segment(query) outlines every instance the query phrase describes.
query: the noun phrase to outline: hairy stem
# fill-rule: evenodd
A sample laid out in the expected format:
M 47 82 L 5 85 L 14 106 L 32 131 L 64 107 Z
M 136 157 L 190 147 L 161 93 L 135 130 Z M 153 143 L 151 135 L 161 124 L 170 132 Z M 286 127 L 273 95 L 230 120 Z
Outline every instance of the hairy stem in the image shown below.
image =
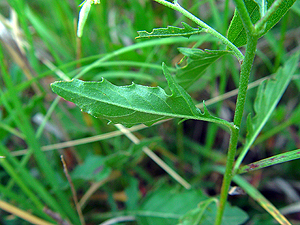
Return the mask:
M 239 87 L 239 91 L 237 99 L 235 114 L 234 119 L 234 124 L 236 127 L 236 129 L 232 129 L 230 141 L 229 148 L 227 156 L 226 168 L 224 176 L 221 190 L 220 201 L 217 214 L 215 225 L 219 225 L 221 224 L 226 202 L 231 181 L 234 175 L 233 171 L 235 155 L 238 142 L 239 128 L 242 120 L 247 91 L 247 90 L 251 69 L 255 55 L 256 47 L 258 37 L 248 36 L 245 57 L 245 59 L 241 67 Z

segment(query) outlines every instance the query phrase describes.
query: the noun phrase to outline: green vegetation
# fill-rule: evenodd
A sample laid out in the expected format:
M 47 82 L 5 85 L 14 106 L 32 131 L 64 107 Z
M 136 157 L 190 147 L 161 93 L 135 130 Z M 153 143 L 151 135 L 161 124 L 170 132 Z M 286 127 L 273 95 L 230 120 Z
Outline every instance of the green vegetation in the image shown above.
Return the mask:
M 0 110 L 0 224 L 88 224 L 195 225 L 275 224 L 297 224 L 298 220 L 293 209 L 299 199 L 298 161 L 300 157 L 299 140 L 299 61 L 300 53 L 297 44 L 300 10 L 299 2 L 294 0 L 233 0 L 217 1 L 211 0 L 170 2 L 165 0 L 143 1 L 136 0 L 126 1 L 87 0 L 83 1 L 36 1 L 15 0 L 0 2 L 0 63 L 1 69 Z

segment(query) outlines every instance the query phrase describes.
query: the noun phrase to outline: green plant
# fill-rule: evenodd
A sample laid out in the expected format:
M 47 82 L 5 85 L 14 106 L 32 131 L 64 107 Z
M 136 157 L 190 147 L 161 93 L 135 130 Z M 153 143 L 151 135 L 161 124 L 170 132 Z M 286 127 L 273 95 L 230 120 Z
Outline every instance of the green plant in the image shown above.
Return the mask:
M 150 125 L 161 120 L 176 117 L 184 119 L 197 119 L 216 123 L 227 126 L 230 131 L 230 140 L 226 167 L 215 224 L 221 224 L 230 185 L 232 180 L 239 168 L 242 160 L 267 119 L 275 107 L 291 79 L 295 71 L 299 57 L 299 53 L 295 54 L 283 69 L 277 71 L 276 82 L 271 81 L 260 89 L 257 100 L 256 113 L 255 121 L 251 122 L 249 117 L 248 133 L 246 146 L 235 163 L 236 151 L 238 143 L 239 131 L 242 121 L 250 73 L 255 54 L 258 39 L 274 26 L 292 5 L 295 1 L 256 1 L 244 1 L 238 0 L 234 1 L 237 8 L 236 12 L 228 31 L 228 39 L 202 21 L 181 7 L 176 0 L 172 3 L 164 0 L 155 1 L 179 12 L 200 26 L 197 30 L 185 24 L 183 29 L 172 27 L 155 29 L 151 33 L 139 32 L 140 37 L 190 36 L 195 33 L 204 32 L 208 33 L 219 39 L 230 49 L 229 53 L 234 54 L 241 63 L 239 90 L 233 123 L 214 117 L 208 111 L 204 104 L 204 114 L 198 110 L 185 90 L 179 85 L 180 79 L 187 79 L 184 75 L 176 81 L 171 75 L 163 63 L 163 69 L 172 95 L 166 95 L 162 89 L 136 85 L 117 87 L 104 80 L 98 83 L 84 82 L 77 80 L 65 82 L 56 82 L 51 85 L 53 91 L 65 99 L 73 102 L 86 112 L 96 117 L 103 117 L 114 123 L 120 123 L 131 126 L 140 123 Z M 193 54 L 196 59 L 204 60 L 205 55 L 202 51 L 195 48 Z M 246 44 L 245 56 L 236 48 Z M 279 162 L 269 160 L 270 165 L 274 165 Z M 282 217 L 280 221 L 284 223 L 289 223 Z M 218 57 L 222 56 L 222 51 L 219 52 Z M 213 53 L 209 51 L 205 52 L 209 55 Z M 255 167 L 259 167 L 255 164 L 250 164 Z M 187 88 L 191 84 L 183 86 Z M 293 159 L 300 157 L 296 155 Z M 201 65 L 198 61 L 197 66 Z
M 229 1 L 225 0 L 223 16 L 214 7 L 214 1 L 194 1 L 190 10 L 186 10 L 176 1 L 154 0 L 159 3 L 180 13 L 190 20 L 182 23 L 183 28 L 172 26 L 155 29 L 151 32 L 139 31 L 137 39 L 150 38 L 133 45 L 121 46 L 117 41 L 112 45 L 114 28 L 103 15 L 110 10 L 109 1 L 102 0 L 100 5 L 90 6 L 101 2 L 92 0 L 82 2 L 77 34 L 82 39 L 76 39 L 72 21 L 72 12 L 67 2 L 56 1 L 48 2 L 56 16 L 52 23 L 47 24 L 22 0 L 9 2 L 19 16 L 26 39 L 31 47 L 21 58 L 26 58 L 24 71 L 35 77 L 18 84 L 19 75 L 5 63 L 7 58 L 0 48 L 0 61 L 5 88 L 1 88 L 1 104 L 7 112 L 1 115 L 4 119 L 0 124 L 4 131 L 2 135 L 3 140 L 0 146 L 0 162 L 6 173 L 3 177 L 4 183 L 0 185 L 1 197 L 12 200 L 22 208 L 30 209 L 39 219 L 25 212 L 15 214 L 32 223 L 62 222 L 83 225 L 87 219 L 94 221 L 115 217 L 128 221 L 135 220 L 139 224 L 242 224 L 249 218 L 245 212 L 227 202 L 230 186 L 233 181 L 256 201 L 274 218 L 281 224 L 291 223 L 253 186 L 240 174 L 300 158 L 299 149 L 278 154 L 246 165 L 241 165 L 249 149 L 292 124 L 296 124 L 299 117 L 299 105 L 288 121 L 258 137 L 263 128 L 275 113 L 280 119 L 280 111 L 275 108 L 296 73 L 300 52 L 296 51 L 292 56 L 284 57 L 284 38 L 287 20 L 284 16 L 279 47 L 273 44 L 276 55 L 274 66 L 265 56 L 265 62 L 275 74 L 268 80 L 261 82 L 256 95 L 249 93 L 248 88 L 251 70 L 256 53 L 263 58 L 263 53 L 256 52 L 258 39 L 263 36 L 288 12 L 296 0 L 234 0 L 236 10 L 228 28 L 225 21 L 229 16 Z M 52 72 L 63 80 L 51 84 L 52 91 L 94 116 L 108 120 L 123 134 L 127 136 L 134 145 L 120 138 L 100 144 L 94 152 L 82 147 L 84 151 L 72 152 L 80 164 L 69 175 L 64 161 L 66 180 L 57 155 L 45 155 L 41 142 L 51 142 L 41 134 L 55 109 L 61 119 L 64 128 L 75 140 L 95 133 L 109 132 L 102 120 L 87 118 L 74 109 L 73 116 L 68 117 L 65 109 L 56 109 L 60 97 L 56 98 L 49 106 L 41 101 L 47 93 L 38 81 Z M 238 93 L 232 122 L 213 115 L 210 111 L 215 109 L 218 115 L 221 110 L 221 104 L 210 110 L 211 100 L 195 105 L 195 100 L 187 93 L 196 93 L 206 82 L 198 82 L 208 74 L 206 79 L 215 80 L 217 76 L 215 72 L 220 64 L 220 94 L 224 93 L 227 81 L 226 74 L 226 62 L 234 64 L 234 56 L 240 67 L 239 74 L 233 75 L 239 68 L 231 68 L 233 80 L 238 86 Z M 185 146 L 190 146 L 197 154 L 209 159 L 209 163 L 200 168 L 208 173 L 215 171 L 224 175 L 219 198 L 208 197 L 194 185 L 193 179 L 200 179 L 206 174 L 194 172 L 188 182 L 178 174 L 185 174 L 184 168 L 178 173 L 169 166 L 174 161 L 185 161 L 197 166 L 196 157 L 185 153 Z M 140 141 L 132 132 L 146 127 L 137 124 L 151 125 L 163 122 L 176 117 L 177 129 L 177 155 L 166 151 L 161 138 L 151 138 Z M 117 7 L 127 8 L 140 18 L 132 27 L 124 18 L 127 34 L 145 26 L 149 29 L 154 25 L 154 14 L 149 5 L 144 6 L 150 13 L 144 13 L 138 0 L 134 0 L 127 3 L 121 2 Z M 138 165 L 143 159 L 142 152 L 146 154 L 187 190 L 183 191 L 175 185 L 162 185 L 163 179 L 157 181 Z M 190 119 L 210 122 L 204 147 L 184 138 L 182 124 Z M 101 186 L 106 191 L 109 213 L 83 213 L 91 196 Z M 37 58 L 50 69 L 41 68 L 37 60 L 33 39 L 27 25 L 28 20 L 59 66 L 59 69 L 42 57 Z M 215 166 L 216 162 L 221 162 L 225 155 L 214 150 L 213 145 L 219 127 L 230 135 L 226 166 Z M 211 5 L 214 16 L 215 28 L 209 26 L 189 11 L 205 2 Z M 9 145 L 11 134 L 25 141 L 29 149 L 21 160 L 16 159 L 4 144 Z M 151 192 L 140 204 L 139 183 L 132 173 L 136 173 L 149 183 L 154 184 Z M 30 121 L 32 110 L 45 112 L 46 116 L 36 132 Z M 84 29 L 88 14 L 101 5 L 99 12 L 99 24 Z M 121 187 L 130 198 L 122 201 L 126 205 L 125 210 L 120 211 L 113 194 Z M 177 68 L 168 67 L 170 61 L 168 55 L 177 50 L 184 56 Z M 127 86 L 119 86 L 109 83 L 108 78 L 120 83 L 135 79 L 152 85 L 146 86 L 133 83 Z M 34 92 L 34 97 L 24 104 L 21 93 L 30 86 Z M 99 54 L 91 40 L 95 35 L 99 35 L 103 54 Z M 81 140 L 59 146 L 46 146 L 47 150 L 79 145 Z M 68 189 L 68 185 L 84 191 L 84 195 L 77 202 L 76 193 Z M 158 15 L 171 23 L 176 20 L 169 11 Z M 213 50 L 202 50 L 197 47 L 209 40 Z M 157 145 L 167 164 L 150 149 Z M 14 208 L 1 201 L 0 207 L 13 214 Z M 167 82 L 167 86 L 156 73 L 161 67 Z M 27 167 L 28 161 L 38 172 L 37 179 Z M 77 79 L 83 77 L 87 80 L 96 80 L 103 76 L 100 82 L 88 82 Z M 90 51 L 95 56 L 79 59 L 82 53 L 88 55 Z M 244 107 L 256 115 L 244 116 Z M 246 100 L 246 96 L 255 96 L 254 104 Z M 177 45 L 159 51 L 157 46 Z M 177 47 L 186 43 L 194 43 L 193 47 Z M 72 206 L 71 196 L 75 200 L 76 211 Z M 57 31 L 62 32 L 64 38 L 58 38 Z M 246 45 L 245 54 L 238 48 Z M 193 29 L 190 21 L 196 23 L 198 27 Z M 163 62 L 162 67 L 150 61 Z M 63 22 L 63 26 L 58 28 L 53 25 Z M 124 68 L 139 67 L 139 71 Z M 111 146 L 119 151 L 111 153 Z M 89 30 L 93 30 L 94 34 L 89 36 Z M 87 52 L 81 52 L 81 45 Z M 36 3 L 37 10 L 42 6 Z M 5 45 L 6 39 L 0 36 Z M 158 132 L 154 130 L 149 137 Z M 19 197 L 15 192 L 23 193 Z M 175 24 L 182 21 L 182 16 Z M 22 151 L 14 153 L 22 155 Z M 112 131 L 112 136 L 118 135 Z M 93 127 L 88 127 L 91 122 Z

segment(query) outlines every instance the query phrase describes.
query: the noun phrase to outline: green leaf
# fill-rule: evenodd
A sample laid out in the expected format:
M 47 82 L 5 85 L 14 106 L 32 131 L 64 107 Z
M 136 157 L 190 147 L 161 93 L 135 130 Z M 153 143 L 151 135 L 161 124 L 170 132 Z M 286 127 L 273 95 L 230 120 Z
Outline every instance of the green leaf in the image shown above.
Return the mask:
M 204 225 L 213 224 L 216 216 L 217 208 L 216 204 L 210 204 L 218 201 L 214 198 L 208 198 L 205 194 L 198 190 L 187 190 L 179 191 L 170 187 L 163 187 L 153 192 L 148 196 L 146 198 L 142 204 L 136 216 L 138 224 L 149 225 L 172 225 L 176 224 L 185 225 L 194 225 L 202 224 Z M 226 204 L 222 225 L 235 225 L 242 224 L 248 217 L 246 213 L 236 207 L 232 207 Z
M 189 87 L 202 76 L 207 68 L 218 59 L 222 56 L 227 54 L 231 54 L 232 52 L 231 51 L 213 50 L 203 50 L 199 49 L 183 48 L 178 48 L 179 51 L 186 57 L 188 57 L 187 63 L 188 64 L 182 67 L 179 67 L 176 75 L 176 79 L 181 86 L 186 89 Z
M 180 223 L 177 225 L 201 225 L 214 224 L 215 218 L 216 218 L 217 206 L 218 200 L 214 198 L 210 198 L 206 200 L 201 202 L 200 202 L 197 208 L 190 211 L 182 217 L 180 219 Z M 233 207 L 228 204 L 226 204 L 222 221 L 222 225 L 239 225 L 246 221 L 248 219 L 248 215 L 243 211 L 237 207 Z
M 229 28 L 227 37 L 232 43 L 238 47 L 240 47 L 246 44 L 247 42 L 246 32 L 245 32 L 242 21 L 237 11 L 235 11 L 234 16 L 232 20 Z M 260 37 L 262 36 L 270 30 L 273 26 L 279 22 L 279 21 L 285 14 L 294 3 L 297 0 L 284 0 L 286 1 L 282 1 L 279 7 L 275 13 L 270 17 L 268 22 L 266 24 L 265 30 L 261 33 Z M 254 3 L 254 0 L 244 0 L 244 1 L 252 22 L 254 25 L 260 18 L 260 8 L 258 4 L 256 2 L 260 2 L 264 0 L 257 0 Z M 275 0 L 271 0 L 267 1 L 267 8 L 269 9 L 272 4 Z
M 247 124 L 247 131 L 246 142 L 242 151 L 237 161 L 236 166 L 240 165 L 241 161 L 244 157 L 251 146 L 271 115 L 283 94 L 291 80 L 291 79 L 295 72 L 298 64 L 299 56 L 300 52 L 298 51 L 285 63 L 283 68 L 281 68 L 277 71 L 275 79 L 266 80 L 259 86 L 256 98 L 254 102 L 254 110 L 256 114 L 252 119 L 248 115 Z
M 292 7 L 291 9 L 298 14 L 299 17 L 300 13 L 300 1 L 296 1 Z
M 127 176 L 126 179 L 129 183 L 129 184 L 125 190 L 126 196 L 128 197 L 126 203 L 126 210 L 136 210 L 139 204 L 138 203 L 140 198 L 139 181 L 138 179 L 132 176 Z
M 293 160 L 299 159 L 300 157 L 300 149 L 296 149 L 298 150 L 291 151 L 273 156 L 244 166 L 240 168 L 237 172 L 239 174 L 247 172 L 256 170 L 267 167 L 290 161 Z
M 235 46 L 240 47 L 246 44 L 247 40 L 246 31 L 244 30 L 243 23 L 241 19 L 237 10 L 235 10 L 233 18 L 231 21 L 228 31 L 227 36 L 228 40 L 232 42 Z M 251 0 L 244 0 L 245 5 L 248 11 L 248 13 L 250 17 L 253 24 L 257 22 L 260 18 L 259 7 L 255 1 Z
M 150 33 L 146 31 L 138 31 L 139 36 L 137 37 L 136 38 L 136 39 L 141 38 L 148 38 L 167 37 L 178 36 L 189 37 L 194 34 L 198 34 L 202 32 L 202 28 L 193 28 L 187 24 L 183 22 L 182 21 L 183 28 L 176 27 L 172 26 L 168 26 L 167 28 L 157 28 L 153 29 L 151 33 Z
M 52 83 L 51 87 L 54 92 L 69 101 L 73 102 L 77 105 L 84 111 L 94 116 L 107 119 L 114 123 L 120 123 L 128 126 L 132 126 L 139 123 L 142 123 L 149 126 L 158 121 L 175 117 L 187 119 L 193 119 L 209 121 L 223 124 L 231 127 L 230 123 L 210 115 L 206 108 L 203 114 L 193 103 L 191 98 L 183 88 L 177 84 L 167 69 L 163 63 L 163 70 L 172 94 L 168 95 L 161 87 L 151 87 L 134 84 L 126 86 L 116 86 L 104 79 L 100 82 L 86 82 L 75 79 L 71 81 L 64 81 Z
M 170 187 L 162 187 L 148 195 L 140 207 L 137 215 L 136 216 L 138 224 L 149 225 L 156 225 L 160 224 L 167 225 L 172 225 L 177 224 L 179 218 L 189 211 L 197 207 L 197 205 L 199 202 L 207 199 L 207 196 L 198 190 L 190 190 L 178 191 Z
M 90 155 L 92 156 L 88 156 L 85 160 L 84 163 L 78 166 L 72 171 L 71 175 L 72 179 L 80 179 L 88 181 L 100 181 L 106 178 L 110 175 L 111 171 L 111 169 L 104 164 L 105 158 L 101 156 Z
M 248 128 L 248 134 L 246 138 L 246 142 L 252 143 L 259 133 L 271 115 L 282 96 L 288 85 L 297 68 L 299 57 L 300 52 L 295 53 L 285 64 L 283 68 L 281 68 L 277 71 L 275 79 L 266 80 L 259 86 L 256 98 L 254 102 L 254 110 L 256 114 L 252 119 L 252 122 L 248 123 L 252 126 Z

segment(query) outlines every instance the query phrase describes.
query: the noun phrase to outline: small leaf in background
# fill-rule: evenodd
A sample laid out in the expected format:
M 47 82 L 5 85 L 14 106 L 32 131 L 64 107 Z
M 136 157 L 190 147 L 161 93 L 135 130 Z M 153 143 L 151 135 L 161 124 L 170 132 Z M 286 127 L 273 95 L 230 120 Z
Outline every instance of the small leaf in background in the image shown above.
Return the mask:
M 136 39 L 141 38 L 148 38 L 167 37 L 178 36 L 189 37 L 194 34 L 198 34 L 202 32 L 202 29 L 200 28 L 193 28 L 187 24 L 183 22 L 182 21 L 183 28 L 176 27 L 172 26 L 168 26 L 167 28 L 157 28 L 153 29 L 150 33 L 146 31 L 138 31 L 139 36 L 137 37 L 136 38 Z
M 199 203 L 197 208 L 190 211 L 182 217 L 180 219 L 180 223 L 177 225 L 201 225 L 214 224 L 215 218 L 216 218 L 217 206 L 217 200 L 214 198 L 210 198 L 206 200 Z M 228 204 L 226 204 L 222 221 L 222 225 L 238 225 L 242 224 L 248 219 L 248 215 L 242 210 L 237 207 L 231 206 Z
M 202 225 L 214 224 L 217 209 L 216 204 L 210 204 L 216 201 L 214 198 L 210 198 L 202 192 L 198 190 L 188 190 L 178 191 L 167 187 L 163 187 L 146 197 L 140 208 L 136 217 L 139 224 L 148 225 L 158 225 L 156 224 L 171 225 L 177 224 L 184 225 L 193 225 L 204 224 Z M 246 213 L 236 207 L 226 206 L 222 225 L 237 225 L 243 223 L 248 217 Z M 199 217 L 198 213 L 200 214 L 200 219 Z
M 104 157 L 100 156 L 90 155 L 92 156 L 89 156 L 85 159 L 84 163 L 78 166 L 72 171 L 71 175 L 72 179 L 80 179 L 88 181 L 100 181 L 106 178 L 110 175 L 111 171 L 111 169 L 104 164 Z
M 203 50 L 199 49 L 183 48 L 178 48 L 179 51 L 186 57 L 188 57 L 187 61 L 187 65 L 178 68 L 176 75 L 176 79 L 181 86 L 186 89 L 189 87 L 202 76 L 207 68 L 218 59 L 222 56 L 227 54 L 231 54 L 231 52 L 229 51 L 215 50 Z
M 136 210 L 138 206 L 138 202 L 140 198 L 139 185 L 139 181 L 135 178 L 131 176 L 128 176 L 127 181 L 128 179 L 129 185 L 125 190 L 126 195 L 127 197 L 126 206 L 126 210 Z
M 180 223 L 177 225 L 197 225 L 201 224 L 201 221 L 206 217 L 208 213 L 205 213 L 206 210 L 212 210 L 208 208 L 212 203 L 216 203 L 219 201 L 215 198 L 210 198 L 206 200 L 199 203 L 197 208 L 194 209 L 190 211 L 180 218 Z M 215 223 L 213 222 L 214 218 L 210 218 L 212 219 L 211 224 Z
M 202 201 L 207 199 L 207 196 L 198 190 L 188 190 L 178 191 L 173 188 L 169 187 L 162 187 L 157 190 L 149 194 L 144 201 L 140 207 L 138 213 L 137 217 L 138 224 L 149 225 L 156 225 L 160 224 L 167 225 L 172 225 L 177 224 L 179 218 L 189 211 L 197 207 L 197 204 Z
M 63 81 L 52 83 L 51 87 L 54 92 L 69 101 L 73 102 L 84 111 L 96 117 L 101 117 L 109 120 L 114 123 L 120 123 L 126 126 L 132 126 L 136 124 L 142 123 L 149 126 L 158 121 L 175 117 L 189 119 L 194 119 L 219 122 L 224 124 L 229 123 L 218 118 L 211 116 L 206 109 L 203 114 L 193 103 L 192 99 L 184 89 L 176 83 L 164 64 L 163 65 L 163 70 L 169 85 L 172 95 L 168 95 L 161 87 L 151 87 L 134 84 L 126 86 L 116 86 L 104 79 L 100 82 L 86 82 L 76 79 L 69 81 Z
M 246 32 L 245 32 L 242 21 L 237 11 L 235 11 L 234 16 L 229 27 L 227 36 L 230 41 L 235 45 L 238 47 L 240 47 L 246 44 L 247 42 Z M 275 25 L 276 25 L 294 3 L 297 0 L 284 0 L 286 1 L 282 1 L 279 7 L 276 12 L 272 15 L 266 24 L 265 30 L 261 33 L 260 37 L 262 36 L 266 33 Z M 257 2 L 261 2 L 265 0 L 254 0 L 257 1 L 251 0 L 244 0 L 244 1 L 252 22 L 254 25 L 260 18 L 260 8 Z M 266 2 L 268 10 L 272 4 L 273 4 L 274 0 L 270 0 Z
M 286 162 L 293 160 L 299 159 L 300 157 L 300 149 L 296 149 L 298 150 L 291 151 L 273 156 L 250 164 L 244 166 L 240 168 L 237 172 L 239 174 L 256 170 L 271 166 Z

